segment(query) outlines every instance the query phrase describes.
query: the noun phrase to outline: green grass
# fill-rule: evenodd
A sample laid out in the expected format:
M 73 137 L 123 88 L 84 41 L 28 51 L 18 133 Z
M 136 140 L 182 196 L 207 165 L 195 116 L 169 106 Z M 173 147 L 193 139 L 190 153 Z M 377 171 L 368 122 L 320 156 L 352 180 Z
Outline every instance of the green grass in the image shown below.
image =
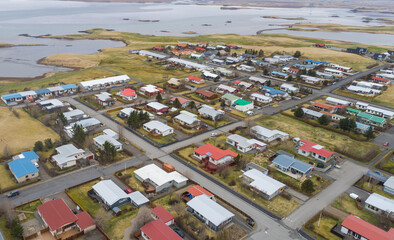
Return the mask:
M 36 208 L 42 204 L 43 203 L 39 200 L 35 200 L 35 201 L 19 206 L 14 209 L 16 210 L 20 210 L 34 212 L 38 209 Z M 23 221 L 21 222 L 25 222 L 27 221 L 35 218 L 34 214 L 26 213 L 24 213 L 26 217 L 27 218 Z M 17 213 L 18 215 L 18 212 Z
M 0 164 L 0 187 L 3 189 L 11 187 L 17 186 L 18 183 L 16 181 L 9 170 L 7 170 L 4 164 Z
M 145 131 L 142 127 L 137 130 L 138 131 L 145 136 L 144 137 L 148 138 L 155 142 L 159 144 L 166 144 L 171 143 L 175 141 L 176 141 L 175 136 L 175 134 L 167 135 L 168 136 L 154 137 L 150 136 L 148 132 L 146 131 Z
M 103 231 L 108 235 L 110 239 L 115 240 L 119 240 L 123 239 L 124 235 L 124 230 L 131 225 L 131 220 L 137 215 L 138 209 L 134 209 L 134 210 L 123 213 L 119 216 L 115 216 L 110 219 L 106 221 Z
M 394 161 L 393 161 L 389 159 L 385 161 L 379 168 L 383 170 L 391 173 L 394 174 Z
M 194 150 L 196 147 L 189 146 L 189 147 L 184 148 L 178 151 L 178 155 L 183 159 L 187 161 L 189 163 L 193 164 L 195 166 L 199 166 L 200 164 L 201 163 L 193 158 L 189 157 L 190 154 L 191 156 L 194 152 Z
M 99 182 L 99 180 L 95 180 L 85 184 L 69 189 L 68 193 L 69 195 L 83 210 L 88 212 L 88 213 L 94 217 L 99 209 L 100 209 L 100 205 L 92 200 L 88 195 L 88 191 L 92 189 L 93 185 Z
M 213 127 L 219 127 L 225 124 L 231 122 L 227 119 L 223 119 L 223 120 L 216 121 L 216 125 L 215 126 L 215 121 L 210 120 L 203 118 L 198 117 L 198 119 L 199 119 L 209 125 Z
M 101 110 L 105 108 L 105 107 L 99 104 L 97 100 L 96 100 L 94 95 L 89 95 L 91 96 L 83 96 L 75 98 L 81 101 L 82 102 L 83 102 L 91 107 L 96 110 Z
M 129 174 L 132 176 L 128 179 L 127 184 L 132 188 L 141 192 L 143 192 L 145 190 L 141 182 L 135 178 L 135 176 L 134 171 L 138 169 L 133 168 L 129 168 L 125 170 L 127 171 L 122 171 L 120 172 L 122 175 Z M 116 177 L 120 178 L 119 177 L 116 173 Z M 137 187 L 138 185 L 138 189 Z
M 385 94 L 385 90 L 379 97 L 380 97 L 378 100 L 377 96 L 373 97 L 370 97 L 364 96 L 343 90 L 338 89 L 333 92 L 333 93 L 358 99 L 363 101 L 370 102 L 375 104 L 384 106 L 388 107 L 392 107 L 391 94 Z M 392 88 L 394 89 L 393 87 L 390 88 Z
M 372 184 L 367 181 L 364 181 L 364 182 L 360 180 L 361 181 L 358 181 L 356 185 L 359 187 L 364 189 L 368 191 L 376 193 L 390 199 L 394 199 L 394 196 L 388 193 L 383 191 L 383 186 L 379 185 Z
M 7 223 L 6 220 L 5 216 L 3 215 L 1 215 L 0 218 L 0 227 L 3 233 L 6 240 L 11 240 L 15 239 L 11 234 L 11 233 L 10 229 L 6 228 Z
M 345 193 L 342 194 L 342 195 L 335 200 L 332 204 L 333 206 L 338 208 L 344 211 L 359 217 L 364 220 L 372 224 L 377 225 L 379 220 L 377 216 L 375 214 L 364 209 L 358 209 L 356 205 L 355 200 L 351 198 Z
M 330 217 L 326 216 L 322 216 L 322 217 L 319 224 L 319 219 L 318 219 L 314 222 L 312 224 L 314 227 L 313 231 L 309 229 L 305 228 L 304 230 L 305 230 L 315 238 L 319 240 L 324 238 L 327 239 L 334 240 L 338 240 L 342 239 L 330 232 L 330 231 L 335 225 L 335 224 L 339 223 L 338 221 Z
M 326 129 L 313 127 L 313 126 L 282 114 L 277 114 L 262 119 L 257 123 L 271 129 L 277 129 L 289 133 L 293 137 L 301 137 L 310 141 L 323 145 L 327 149 L 334 151 L 336 147 L 349 153 L 359 157 L 362 157 L 370 151 L 379 149 L 379 146 L 373 143 L 369 142 L 365 142 L 357 141 L 352 139 L 347 136 L 327 130 Z

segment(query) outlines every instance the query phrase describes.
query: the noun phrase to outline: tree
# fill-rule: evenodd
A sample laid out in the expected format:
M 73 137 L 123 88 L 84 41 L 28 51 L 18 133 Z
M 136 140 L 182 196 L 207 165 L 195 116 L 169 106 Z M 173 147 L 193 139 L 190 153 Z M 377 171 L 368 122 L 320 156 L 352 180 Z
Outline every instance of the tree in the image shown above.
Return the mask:
M 195 102 L 193 101 L 191 101 L 188 106 L 191 110 L 196 109 L 197 108 Z
M 151 212 L 151 210 L 146 206 L 141 206 L 143 207 L 139 208 L 137 215 L 132 221 L 132 233 L 138 232 L 142 226 L 143 226 L 149 222 L 152 221 Z
M 322 115 L 322 116 L 318 118 L 318 120 L 319 124 L 324 125 L 328 125 L 330 121 L 326 116 L 327 115 Z
M 264 55 L 264 51 L 260 49 L 258 55 L 259 57 L 263 57 Z
M 293 81 L 293 79 L 292 75 L 289 75 L 287 78 L 288 83 L 289 82 Z
M 81 145 L 85 142 L 86 137 L 86 133 L 85 132 L 82 125 L 76 124 L 73 127 L 73 137 L 72 137 L 75 142 Z
M 6 144 L 3 149 L 3 156 L 6 158 L 10 157 L 12 152 L 11 151 L 11 150 L 7 144 Z
M 299 108 L 296 109 L 294 113 L 294 116 L 298 118 L 302 118 L 304 115 L 304 113 L 303 109 L 299 107 Z
M 316 72 L 313 70 L 309 70 L 307 73 L 307 75 L 315 77 L 316 76 Z
M 267 69 L 264 69 L 263 73 L 264 75 L 268 75 L 269 73 Z
M 323 81 L 323 86 L 327 86 L 328 85 L 328 81 L 326 80 Z
M 182 105 L 178 99 L 179 98 L 175 98 L 174 102 L 173 103 L 174 107 L 179 109 L 180 107 L 181 109 Z
M 57 117 L 61 124 L 62 123 L 64 125 L 68 124 L 67 123 L 67 120 L 63 113 L 58 113 Z
M 159 92 L 156 97 L 156 99 L 158 102 L 162 102 L 163 100 L 161 93 Z
M 134 129 L 141 127 L 141 125 L 149 121 L 150 119 L 149 115 L 148 113 L 141 110 L 142 111 L 135 111 L 131 112 L 127 120 L 127 122 L 128 126 Z
M 271 80 L 269 80 L 266 82 L 266 86 L 271 86 Z M 266 70 L 266 69 L 265 68 L 265 70 Z
M 254 63 L 250 60 L 248 60 L 247 63 L 248 66 L 252 66 L 253 64 Z
M 117 150 L 115 146 L 107 141 L 103 144 L 103 149 L 99 149 L 99 151 L 100 159 L 105 162 L 113 162 L 117 154 Z
M 44 144 L 45 142 L 45 146 L 47 149 L 51 149 L 53 146 L 53 144 L 51 138 L 47 138 L 49 139 L 45 139 Z
M 36 141 L 33 149 L 35 151 L 43 151 L 44 145 L 42 142 L 43 141 Z
M 374 138 L 374 132 L 372 127 L 370 126 L 367 131 L 366 131 L 364 135 L 368 140 Z
M 0 213 L 4 215 L 8 226 L 10 226 L 12 222 L 16 217 L 14 209 L 11 204 L 9 200 L 10 199 L 4 198 L 1 200 L 0 209 Z
M 304 181 L 301 186 L 301 190 L 306 193 L 309 194 L 313 193 L 315 191 L 313 183 L 310 179 L 308 179 Z
M 13 220 L 11 224 L 11 235 L 16 238 L 19 239 L 23 239 L 23 234 L 24 230 L 23 228 L 17 220 Z
M 294 54 L 295 59 L 296 58 L 299 58 L 301 56 L 301 52 L 297 50 Z

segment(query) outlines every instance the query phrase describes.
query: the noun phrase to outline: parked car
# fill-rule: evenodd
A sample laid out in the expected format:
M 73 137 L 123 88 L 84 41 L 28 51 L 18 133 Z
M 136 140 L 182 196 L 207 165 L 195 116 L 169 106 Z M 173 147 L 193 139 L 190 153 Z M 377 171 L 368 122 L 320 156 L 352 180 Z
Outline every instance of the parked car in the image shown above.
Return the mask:
M 18 190 L 14 190 L 16 191 L 13 191 L 9 193 L 5 196 L 7 196 L 7 198 L 11 198 L 19 195 L 20 194 Z
M 213 132 L 212 134 L 211 132 L 211 137 L 213 137 L 217 136 L 217 133 Z
M 254 220 L 253 220 L 249 218 L 246 219 L 247 224 L 251 226 L 252 227 L 254 227 L 255 223 Z
M 247 111 L 249 112 L 244 113 L 249 116 L 253 116 L 255 113 L 252 111 Z
M 39 164 L 37 162 L 35 163 L 34 164 L 36 168 L 39 168 Z
M 385 142 L 383 145 L 385 146 L 389 146 L 389 142 Z
M 128 194 L 132 193 L 132 190 L 128 189 L 130 188 L 126 188 L 125 187 L 124 192 Z
M 185 236 L 184 232 L 178 228 L 174 228 L 173 231 L 178 234 L 181 238 L 184 238 Z

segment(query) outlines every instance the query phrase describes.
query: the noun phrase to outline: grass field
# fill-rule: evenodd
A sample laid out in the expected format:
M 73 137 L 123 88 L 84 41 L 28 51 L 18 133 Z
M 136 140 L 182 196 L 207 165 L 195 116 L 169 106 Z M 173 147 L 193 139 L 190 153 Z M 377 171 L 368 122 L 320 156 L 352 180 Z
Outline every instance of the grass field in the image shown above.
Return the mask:
M 138 169 L 133 168 L 129 168 L 125 170 L 127 171 L 121 171 L 122 175 L 129 174 L 132 176 L 128 179 L 127 184 L 132 188 L 139 191 L 143 192 L 145 190 L 141 182 L 135 178 L 135 176 L 134 171 Z M 118 175 L 117 177 L 119 177 Z
M 358 99 L 364 101 L 370 102 L 376 104 L 385 106 L 390 107 L 392 107 L 394 99 L 394 88 L 393 86 L 389 86 L 387 90 L 383 91 L 381 95 L 378 95 L 374 97 L 369 97 L 360 95 L 343 90 L 338 89 L 333 92 L 342 95 L 347 96 Z
M 308 140 L 322 145 L 326 148 L 333 151 L 336 147 L 342 149 L 351 153 L 358 156 L 362 156 L 372 150 L 379 147 L 378 145 L 368 142 L 362 142 L 354 140 L 344 135 L 332 132 L 328 130 L 321 128 L 317 128 L 305 123 L 284 115 L 282 114 L 278 114 L 261 119 L 258 123 L 268 128 L 273 129 L 277 129 L 289 133 L 293 137 L 300 137 Z
M 394 34 L 394 26 L 377 26 L 369 27 L 351 26 L 329 23 L 298 23 L 294 25 L 293 24 L 293 28 L 297 30 L 297 27 L 302 27 L 300 30 L 305 32 L 305 29 L 301 29 L 304 28 L 319 28 L 318 32 L 319 31 L 332 32 L 362 32 L 371 33 L 390 34 Z
M 327 239 L 334 240 L 338 240 L 342 239 L 330 232 L 330 231 L 338 222 L 338 221 L 330 217 L 326 216 L 322 216 L 319 223 L 319 220 L 316 221 L 312 223 L 312 224 L 314 228 L 312 232 L 310 229 L 307 229 L 307 232 L 312 234 L 312 236 L 319 240 L 324 238 Z M 314 234 L 316 233 L 320 235 L 318 235 Z
M 40 122 L 33 118 L 21 109 L 16 109 L 17 114 L 19 114 L 19 118 L 6 108 L 0 108 L 0 151 L 2 156 L 4 156 L 4 152 L 6 145 L 12 155 L 17 154 L 24 151 L 32 150 L 35 142 L 40 140 L 43 141 L 48 138 L 52 138 L 52 142 L 59 140 L 59 136 L 51 129 L 45 126 Z
M 360 181 L 355 185 L 366 190 L 372 192 L 376 193 L 390 199 L 394 199 L 394 196 L 388 193 L 383 191 L 383 186 L 381 185 L 372 184 L 367 181 Z
M 43 203 L 39 200 L 35 200 L 35 201 L 19 206 L 16 208 L 14 209 L 16 210 L 20 210 L 34 212 L 38 209 L 36 208 L 42 204 Z M 23 222 L 30 220 L 35 218 L 34 214 L 25 213 L 26 218 Z M 18 215 L 18 212 L 17 213 Z
M 0 164 L 0 188 L 4 189 L 7 188 L 12 187 L 17 185 L 17 183 L 16 181 L 9 170 L 7 170 L 4 164 Z
M 131 225 L 131 220 L 137 215 L 138 209 L 134 209 L 134 210 L 123 213 L 119 216 L 113 217 L 110 219 L 105 223 L 104 232 L 108 235 L 110 239 L 115 240 L 120 240 L 124 238 L 124 230 Z
M 92 200 L 88 195 L 88 191 L 92 189 L 92 186 L 98 182 L 99 182 L 99 180 L 95 180 L 85 184 L 72 188 L 68 191 L 69 196 L 85 211 L 86 211 L 94 217 L 99 209 L 100 209 L 100 205 Z

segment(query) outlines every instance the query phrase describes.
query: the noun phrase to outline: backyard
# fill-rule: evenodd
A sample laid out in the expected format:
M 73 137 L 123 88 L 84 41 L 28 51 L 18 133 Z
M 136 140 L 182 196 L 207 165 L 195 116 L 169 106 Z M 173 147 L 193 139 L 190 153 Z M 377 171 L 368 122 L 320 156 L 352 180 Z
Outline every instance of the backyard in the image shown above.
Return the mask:
M 51 129 L 47 127 L 40 122 L 33 118 L 28 114 L 21 109 L 14 109 L 15 113 L 6 108 L 1 108 L 0 111 L 0 146 L 1 152 L 0 156 L 4 156 L 6 150 L 6 155 L 13 155 L 18 154 L 23 151 L 27 151 L 32 150 L 33 146 L 36 141 L 43 141 L 48 138 L 51 138 L 53 142 L 59 140 L 59 136 Z
M 166 144 L 171 143 L 175 141 L 176 141 L 175 136 L 176 135 L 172 134 L 165 136 L 155 137 L 151 136 L 148 132 L 141 127 L 142 128 L 137 129 L 137 131 L 141 133 L 143 136 L 144 137 L 148 138 L 153 141 L 159 144 Z
M 99 180 L 94 180 L 84 184 L 71 188 L 67 191 L 67 193 L 74 202 L 80 206 L 83 210 L 88 212 L 88 213 L 94 217 L 96 215 L 100 208 L 100 204 L 93 201 L 88 195 L 88 191 L 92 189 L 92 186 L 99 182 Z
M 5 165 L 4 164 L 0 164 L 0 188 L 3 189 L 10 188 L 16 186 L 17 186 L 18 183 L 16 181 L 9 170 L 7 170 Z
M 293 137 L 301 137 L 308 140 L 322 145 L 326 148 L 334 152 L 336 148 L 358 157 L 365 157 L 365 155 L 372 151 L 378 151 L 379 146 L 370 142 L 366 142 L 358 141 L 352 139 L 344 135 L 338 133 L 332 132 L 323 128 L 318 128 L 303 122 L 295 119 L 291 117 L 286 116 L 282 114 L 278 114 L 261 119 L 258 123 L 268 128 L 273 129 L 277 129 L 289 133 Z
M 329 216 L 325 216 L 323 214 L 319 221 L 319 217 L 316 217 L 312 219 L 313 221 L 309 223 L 308 221 L 308 226 L 304 227 L 304 230 L 313 237 L 318 240 L 323 240 L 327 239 L 334 240 L 338 240 L 342 239 L 330 232 L 330 231 L 339 221 Z
M 34 212 L 38 209 L 36 208 L 42 204 L 41 200 L 37 199 L 37 200 L 21 205 L 15 208 L 17 214 L 19 214 L 18 210 L 19 211 L 23 211 L 32 212 L 30 213 L 24 213 L 24 214 L 26 217 L 26 219 L 20 222 L 24 222 L 27 221 L 31 219 L 34 219 L 35 217 L 33 213 Z
M 393 195 L 392 195 L 388 193 L 383 191 L 383 186 L 381 185 L 374 184 L 368 181 L 360 180 L 356 183 L 356 187 L 357 186 L 370 192 L 376 193 L 390 199 L 394 199 Z

